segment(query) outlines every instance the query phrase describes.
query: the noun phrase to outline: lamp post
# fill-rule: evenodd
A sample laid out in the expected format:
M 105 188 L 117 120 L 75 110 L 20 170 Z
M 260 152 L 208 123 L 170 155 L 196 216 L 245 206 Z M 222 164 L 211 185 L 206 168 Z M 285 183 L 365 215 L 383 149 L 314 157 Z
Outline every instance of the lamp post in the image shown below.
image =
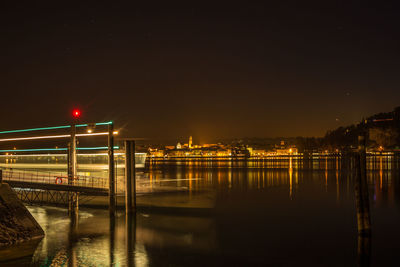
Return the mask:
M 77 160 L 76 147 L 77 143 L 76 134 L 76 122 L 79 118 L 81 114 L 80 110 L 74 109 L 72 115 L 74 120 L 71 126 L 71 133 L 70 142 L 68 146 L 68 185 L 75 185 L 75 180 L 77 176 Z M 71 192 L 67 195 L 69 195 L 68 208 L 69 213 L 74 224 L 78 221 L 78 192 Z

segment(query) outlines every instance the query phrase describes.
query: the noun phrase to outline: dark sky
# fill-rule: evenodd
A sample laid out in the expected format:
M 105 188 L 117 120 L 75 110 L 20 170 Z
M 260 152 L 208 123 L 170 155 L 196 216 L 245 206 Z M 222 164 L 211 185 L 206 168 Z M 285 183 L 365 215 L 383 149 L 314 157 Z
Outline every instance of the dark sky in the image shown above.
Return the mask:
M 152 1 L 68 1 L 3 1 L 0 5 L 1 39 L 1 81 L 1 129 L 68 124 L 70 109 L 78 105 L 83 111 L 83 121 L 115 120 L 117 126 L 125 127 L 125 135 L 152 138 L 179 138 L 192 135 L 199 141 L 208 141 L 217 137 L 321 136 L 328 130 L 360 120 L 364 116 L 383 111 L 389 111 L 400 104 L 399 75 L 400 49 L 399 8 L 388 1 L 286 1 L 282 0 L 232 3 L 193 1 L 174 3 L 166 1 L 162 4 Z

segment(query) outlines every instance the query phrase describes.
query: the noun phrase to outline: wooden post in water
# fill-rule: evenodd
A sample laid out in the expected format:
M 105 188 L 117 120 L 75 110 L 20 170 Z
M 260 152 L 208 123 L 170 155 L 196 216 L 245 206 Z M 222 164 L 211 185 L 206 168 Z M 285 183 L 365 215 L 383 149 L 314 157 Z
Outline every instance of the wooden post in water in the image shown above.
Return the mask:
M 358 152 L 356 155 L 356 170 L 355 193 L 357 219 L 358 241 L 358 247 L 357 251 L 358 257 L 358 262 L 359 266 L 369 266 L 370 254 L 370 249 L 371 225 L 370 214 L 369 199 L 368 186 L 366 174 L 366 139 L 365 135 L 358 137 L 359 144 L 358 148 Z
M 114 146 L 113 127 L 113 123 L 111 122 L 108 126 L 108 155 L 109 183 L 109 210 L 110 216 L 114 216 L 116 211 L 115 184 L 114 153 Z
M 111 214 L 110 212 L 109 221 L 109 233 L 110 231 L 109 238 L 109 266 L 116 266 L 115 259 L 115 248 L 116 230 L 116 219 L 115 214 Z
M 125 186 L 126 184 L 125 191 L 125 202 L 126 214 L 128 214 L 136 211 L 136 189 L 135 156 L 135 140 L 125 140 L 125 177 L 126 181 Z
M 127 262 L 126 266 L 131 267 L 135 266 L 134 260 L 134 256 L 136 240 L 136 227 L 137 223 L 136 214 L 131 213 L 127 213 L 126 215 L 125 226 L 125 232 L 126 230 L 125 236 L 126 242 L 125 247 L 126 245 L 126 254 Z
M 1 185 L 3 178 L 2 171 L 0 168 L 0 183 Z
M 369 200 L 368 187 L 366 173 L 366 157 L 365 140 L 365 136 L 359 136 L 358 140 L 359 140 L 358 154 L 356 156 L 357 171 L 355 187 L 356 205 L 357 213 L 358 233 L 362 235 L 369 235 L 371 231 L 371 227 L 369 205 Z
M 68 214 L 70 215 L 70 221 L 68 235 L 67 241 L 68 241 L 66 252 L 67 252 L 68 262 L 68 267 L 74 267 L 78 266 L 77 254 L 77 249 L 76 243 L 78 239 L 77 237 L 78 235 L 78 228 L 77 213 L 72 212 L 72 213 Z

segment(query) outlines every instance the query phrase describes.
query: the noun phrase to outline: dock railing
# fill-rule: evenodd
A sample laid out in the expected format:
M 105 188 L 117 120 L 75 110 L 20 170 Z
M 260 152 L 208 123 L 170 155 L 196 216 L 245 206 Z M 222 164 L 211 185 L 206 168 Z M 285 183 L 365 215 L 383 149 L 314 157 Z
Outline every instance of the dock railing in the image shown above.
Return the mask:
M 71 179 L 73 179 L 72 183 L 68 183 L 70 179 L 65 172 L 50 172 L 40 171 L 26 170 L 2 169 L 2 175 L 4 182 L 11 181 L 21 182 L 28 183 L 59 185 L 69 185 L 82 187 L 95 188 L 103 189 L 108 188 L 108 179 L 106 178 L 89 176 L 79 175 Z

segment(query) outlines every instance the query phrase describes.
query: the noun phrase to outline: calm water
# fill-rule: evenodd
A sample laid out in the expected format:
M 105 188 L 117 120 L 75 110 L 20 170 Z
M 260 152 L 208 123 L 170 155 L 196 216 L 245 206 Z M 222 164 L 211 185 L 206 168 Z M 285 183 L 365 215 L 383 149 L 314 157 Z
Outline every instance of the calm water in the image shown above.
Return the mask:
M 110 221 L 107 210 L 81 209 L 78 225 L 72 227 L 65 209 L 49 207 L 28 207 L 45 230 L 46 236 L 38 246 L 33 256 L 6 263 L 0 263 L 1 266 L 190 266 L 218 266 L 222 265 L 245 266 L 357 266 L 358 260 L 353 174 L 341 168 L 341 162 L 335 159 L 327 159 L 304 164 L 296 161 L 273 162 L 172 162 L 152 165 L 144 175 L 150 184 L 171 185 L 187 188 L 190 195 L 208 188 L 216 191 L 215 212 L 205 214 L 171 212 L 167 210 L 154 212 L 138 212 L 135 218 L 126 218 L 123 213 L 119 213 L 115 221 Z M 371 212 L 373 226 L 369 262 L 371 266 L 398 266 L 400 245 L 400 175 L 392 158 L 375 158 L 368 172 L 368 180 L 370 188 Z

